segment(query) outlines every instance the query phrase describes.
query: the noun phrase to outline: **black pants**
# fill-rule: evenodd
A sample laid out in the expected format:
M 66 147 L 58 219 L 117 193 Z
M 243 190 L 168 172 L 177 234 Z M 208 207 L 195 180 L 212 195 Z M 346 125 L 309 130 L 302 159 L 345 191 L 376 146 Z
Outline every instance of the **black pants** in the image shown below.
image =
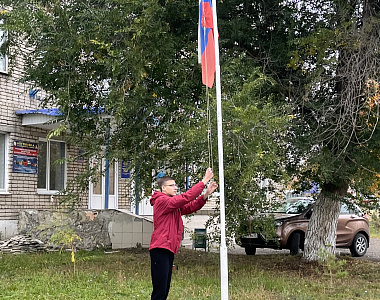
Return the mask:
M 170 287 L 174 256 L 174 253 L 166 249 L 156 248 L 150 250 L 151 264 L 151 274 L 153 287 L 153 291 L 151 296 L 151 300 L 163 300 L 167 299 Z

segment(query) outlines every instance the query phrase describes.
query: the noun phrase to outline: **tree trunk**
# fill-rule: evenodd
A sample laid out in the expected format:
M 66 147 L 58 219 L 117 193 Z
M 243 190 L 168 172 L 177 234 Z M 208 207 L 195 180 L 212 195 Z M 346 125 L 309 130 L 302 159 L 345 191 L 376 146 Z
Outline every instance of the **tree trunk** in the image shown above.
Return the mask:
M 306 233 L 303 259 L 310 262 L 313 261 L 323 260 L 323 253 L 327 252 L 335 255 L 336 245 L 336 234 L 337 224 L 341 206 L 341 202 L 339 201 L 347 190 L 347 186 L 336 187 L 332 190 L 325 191 L 322 186 L 322 190 L 313 208 L 313 211 Z

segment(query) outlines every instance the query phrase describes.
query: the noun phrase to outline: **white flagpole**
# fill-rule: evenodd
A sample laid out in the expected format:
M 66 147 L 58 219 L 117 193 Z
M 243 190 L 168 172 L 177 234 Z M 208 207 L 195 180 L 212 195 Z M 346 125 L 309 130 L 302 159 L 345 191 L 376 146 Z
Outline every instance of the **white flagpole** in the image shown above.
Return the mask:
M 225 220 L 225 208 L 224 185 L 224 173 L 223 150 L 223 143 L 222 116 L 221 93 L 220 65 L 219 56 L 218 30 L 217 21 L 216 4 L 216 0 L 212 0 L 212 4 L 214 31 L 215 54 L 216 72 L 216 85 L 217 107 L 217 122 L 218 144 L 219 175 L 220 204 L 220 221 L 221 241 L 220 248 L 221 294 L 221 300 L 229 300 L 228 283 L 228 261 L 226 241 Z

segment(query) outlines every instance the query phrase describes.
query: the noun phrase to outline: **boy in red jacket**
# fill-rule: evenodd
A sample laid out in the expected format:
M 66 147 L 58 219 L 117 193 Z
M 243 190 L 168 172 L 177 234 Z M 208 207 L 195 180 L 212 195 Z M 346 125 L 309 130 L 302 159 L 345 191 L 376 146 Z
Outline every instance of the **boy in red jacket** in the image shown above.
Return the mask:
M 213 172 L 209 167 L 203 179 L 183 194 L 177 195 L 177 186 L 174 179 L 168 176 L 164 176 L 158 180 L 158 187 L 161 191 L 155 191 L 151 198 L 150 202 L 154 210 L 153 218 L 154 228 L 150 243 L 151 271 L 153 290 L 150 300 L 162 300 L 167 299 L 170 287 L 174 255 L 178 252 L 181 241 L 183 230 L 183 224 L 181 216 L 193 213 L 202 208 L 206 202 L 208 196 L 214 192 L 218 185 L 214 182 L 209 184 L 204 195 L 200 195 L 208 182 L 213 178 Z

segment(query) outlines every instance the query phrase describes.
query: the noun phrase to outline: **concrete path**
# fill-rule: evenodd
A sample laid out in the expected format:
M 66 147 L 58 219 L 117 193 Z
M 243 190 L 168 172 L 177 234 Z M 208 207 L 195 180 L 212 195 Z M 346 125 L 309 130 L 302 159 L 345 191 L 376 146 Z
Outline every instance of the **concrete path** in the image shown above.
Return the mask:
M 372 238 L 371 240 L 370 238 L 370 246 L 368 249 L 366 254 L 362 257 L 355 258 L 358 259 L 370 260 L 373 261 L 380 262 L 380 239 L 376 238 Z M 289 255 L 289 250 L 285 249 L 284 250 L 264 249 L 259 249 L 258 247 L 256 254 L 257 255 L 281 254 Z M 234 249 L 230 249 L 228 252 L 231 254 L 245 254 L 244 248 L 241 247 L 236 245 Z M 348 248 L 338 248 L 336 252 L 342 255 L 350 255 L 350 252 Z

